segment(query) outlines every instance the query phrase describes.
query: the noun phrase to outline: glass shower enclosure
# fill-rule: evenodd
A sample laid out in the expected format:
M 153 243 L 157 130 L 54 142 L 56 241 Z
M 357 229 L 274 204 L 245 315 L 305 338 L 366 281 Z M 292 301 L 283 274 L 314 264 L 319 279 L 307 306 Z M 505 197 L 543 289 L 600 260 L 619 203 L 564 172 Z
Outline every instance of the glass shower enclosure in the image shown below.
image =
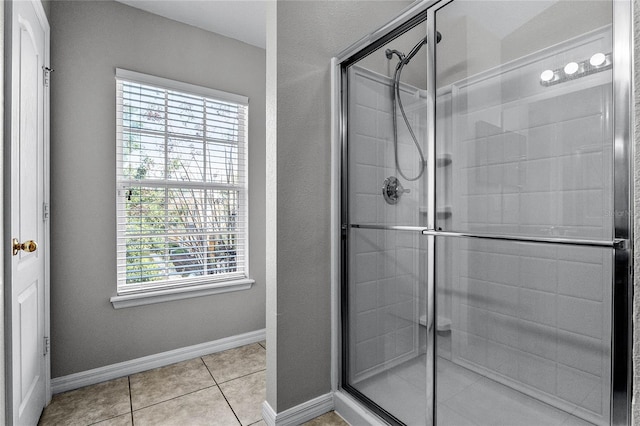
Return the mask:
M 629 425 L 631 241 L 629 104 L 630 8 L 628 1 L 486 1 L 444 0 L 422 2 L 341 56 L 342 191 L 341 196 L 341 387 L 387 423 L 412 425 Z

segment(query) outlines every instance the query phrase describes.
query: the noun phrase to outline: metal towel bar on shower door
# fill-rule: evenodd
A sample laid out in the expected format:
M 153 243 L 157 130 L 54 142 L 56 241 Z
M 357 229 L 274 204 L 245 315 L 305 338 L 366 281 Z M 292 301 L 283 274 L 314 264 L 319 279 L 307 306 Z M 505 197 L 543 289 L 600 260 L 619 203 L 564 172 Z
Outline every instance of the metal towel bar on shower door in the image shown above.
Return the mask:
M 623 249 L 628 248 L 628 240 L 624 239 L 604 240 L 573 239 L 569 238 L 517 236 L 496 234 L 484 234 L 464 232 L 446 231 L 435 230 L 424 227 L 393 225 L 384 225 L 350 224 L 351 228 L 404 231 L 418 232 L 423 235 L 441 237 L 459 237 L 503 241 L 507 241 L 527 243 L 534 243 L 555 244 L 606 248 Z M 346 229 L 345 225 L 342 229 Z

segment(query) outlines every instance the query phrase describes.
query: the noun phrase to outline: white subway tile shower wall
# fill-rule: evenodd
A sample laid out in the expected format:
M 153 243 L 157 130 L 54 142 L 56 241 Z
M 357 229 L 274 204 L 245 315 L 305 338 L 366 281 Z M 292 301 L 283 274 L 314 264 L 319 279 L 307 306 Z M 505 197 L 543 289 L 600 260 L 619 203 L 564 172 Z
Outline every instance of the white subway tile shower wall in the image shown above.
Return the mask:
M 352 248 L 351 253 L 350 300 L 352 308 L 350 321 L 351 339 L 351 378 L 353 384 L 417 355 L 418 348 L 419 246 L 421 236 L 402 232 L 354 229 L 351 235 Z M 419 225 L 419 205 L 421 190 L 419 181 L 409 182 L 399 176 L 396 170 L 393 146 L 392 103 L 392 79 L 355 66 L 350 69 L 349 153 L 350 159 L 349 193 L 351 222 L 361 224 Z M 424 146 L 426 103 L 422 92 L 407 85 L 402 85 L 402 100 L 410 122 L 419 141 Z M 418 174 L 420 168 L 417 151 L 398 111 L 399 161 L 404 173 L 410 177 Z M 382 186 L 385 179 L 391 176 L 399 177 L 405 189 L 409 189 L 394 206 L 387 204 L 382 195 Z
M 611 72 L 607 71 L 551 87 L 539 85 L 540 72 L 570 58 L 583 59 L 598 51 L 611 51 L 608 29 L 554 53 L 544 52 L 537 58 L 525 58 L 498 73 L 490 73 L 452 86 L 452 113 L 440 113 L 439 120 L 450 125 L 453 174 L 449 183 L 453 206 L 451 222 L 437 224 L 454 230 L 521 235 L 556 236 L 609 240 L 612 236 L 611 206 L 612 202 Z M 594 423 L 606 424 L 609 417 L 610 368 L 610 321 L 612 253 L 609 249 L 459 240 L 454 243 L 452 322 L 452 360 Z M 438 206 L 445 203 L 439 195 Z
M 349 154 L 352 166 L 349 171 L 349 194 L 352 201 L 350 205 L 350 214 L 352 223 L 365 224 L 419 225 L 420 180 L 412 182 L 401 179 L 396 169 L 393 142 L 392 107 L 392 79 L 356 66 L 350 68 L 349 106 Z M 426 150 L 425 136 L 426 130 L 426 101 L 424 92 L 401 83 L 401 94 L 405 111 L 422 149 Z M 398 146 L 399 162 L 405 175 L 414 178 L 419 172 L 418 153 L 398 110 Z M 399 177 L 404 188 L 411 191 L 403 194 L 399 203 L 395 205 L 388 205 L 382 196 L 382 186 L 385 179 L 391 176 Z
M 611 50 L 611 42 L 606 33 L 574 48 L 566 48 L 554 55 L 546 54 L 539 60 L 528 59 L 508 70 L 452 85 L 452 114 L 450 121 L 454 173 L 450 183 L 454 206 L 452 229 L 480 232 L 514 233 L 528 235 L 612 239 L 611 212 L 613 190 L 611 110 L 611 71 L 606 71 L 550 87 L 539 85 L 540 72 L 552 62 L 561 63 L 568 57 L 587 58 L 594 52 Z M 438 206 L 445 206 L 444 193 L 438 192 Z M 438 112 L 438 121 L 446 121 L 446 114 Z

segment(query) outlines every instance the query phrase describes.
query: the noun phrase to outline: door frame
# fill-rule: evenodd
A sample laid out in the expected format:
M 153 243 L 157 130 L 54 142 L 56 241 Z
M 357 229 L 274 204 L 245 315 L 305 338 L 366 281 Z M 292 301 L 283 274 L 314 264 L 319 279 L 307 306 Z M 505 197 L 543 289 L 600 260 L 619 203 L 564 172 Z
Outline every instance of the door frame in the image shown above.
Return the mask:
M 3 271 L 3 285 L 2 289 L 4 300 L 3 308 L 4 312 L 3 317 L 4 321 L 0 343 L 4 358 L 4 365 L 0 365 L 4 369 L 0 383 L 4 391 L 4 417 L 7 424 L 11 424 L 13 420 L 12 359 L 12 309 L 11 305 L 12 287 L 11 253 L 10 244 L 12 230 L 11 215 L 4 212 L 11 211 L 11 191 L 12 95 L 12 61 L 13 43 L 12 30 L 13 0 L 5 0 L 4 5 L 4 89 L 3 112 L 2 170 L 2 183 L 1 187 L 3 207 L 2 216 L 3 227 L 2 229 L 3 243 L 0 253 L 4 264 Z M 43 92 L 44 112 L 43 125 L 44 129 L 43 142 L 43 153 L 44 203 L 50 207 L 50 74 L 49 84 L 45 85 Z M 44 240 L 38 250 L 44 249 L 44 337 L 50 337 L 50 215 L 44 222 Z M 39 20 L 45 31 L 45 42 L 44 63 L 46 67 L 50 67 L 50 26 L 42 2 L 38 0 L 27 0 L 32 3 Z M 51 399 L 51 353 L 49 349 L 45 359 L 45 399 L 47 405 Z
M 633 66 L 632 62 L 633 8 L 631 0 L 611 0 L 613 12 L 613 46 L 614 56 L 613 79 L 614 139 L 614 210 L 608 213 L 613 216 L 614 228 L 614 256 L 612 304 L 612 336 L 611 425 L 631 425 L 631 407 L 633 372 L 632 358 L 633 344 L 632 328 L 633 314 L 633 236 L 634 152 L 633 136 L 634 122 Z M 345 366 L 342 336 L 347 326 L 343 315 L 346 302 L 343 283 L 347 278 L 348 256 L 348 235 L 344 219 L 347 214 L 346 198 L 348 193 L 347 118 L 345 109 L 347 93 L 345 73 L 346 66 L 369 53 L 400 33 L 420 15 L 427 13 L 427 37 L 434 41 L 436 34 L 434 19 L 436 10 L 455 0 L 425 0 L 411 6 L 394 19 L 339 53 L 331 62 L 332 128 L 332 207 L 331 211 L 332 239 L 332 389 L 335 394 L 336 408 L 349 417 L 382 423 L 382 419 L 370 414 L 371 407 L 366 400 L 358 400 L 346 390 L 342 379 Z M 428 84 L 428 133 L 430 170 L 434 171 L 435 137 L 435 63 L 434 53 L 428 44 Z M 428 366 L 432 369 L 430 392 L 432 409 L 435 404 L 435 344 L 429 350 L 432 359 Z M 436 201 L 429 199 L 430 218 L 428 222 L 430 230 L 423 230 L 431 248 L 433 238 L 438 232 L 433 230 L 433 208 Z M 428 324 L 434 324 L 436 305 L 432 296 L 428 304 Z M 428 282 L 427 295 L 435 295 L 435 284 L 432 278 Z M 429 330 L 428 343 L 434 342 L 435 330 Z M 433 176 L 430 171 L 430 190 L 435 189 Z

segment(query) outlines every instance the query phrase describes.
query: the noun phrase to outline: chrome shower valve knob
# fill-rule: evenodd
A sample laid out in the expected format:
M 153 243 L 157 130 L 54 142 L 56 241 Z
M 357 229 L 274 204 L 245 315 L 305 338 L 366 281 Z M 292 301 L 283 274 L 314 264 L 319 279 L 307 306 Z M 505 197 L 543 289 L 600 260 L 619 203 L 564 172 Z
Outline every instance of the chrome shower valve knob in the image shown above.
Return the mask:
M 410 193 L 410 189 L 405 189 L 400 182 L 395 176 L 391 176 L 386 178 L 383 184 L 382 189 L 382 193 L 385 200 L 388 204 L 397 204 L 399 201 L 403 193 Z

